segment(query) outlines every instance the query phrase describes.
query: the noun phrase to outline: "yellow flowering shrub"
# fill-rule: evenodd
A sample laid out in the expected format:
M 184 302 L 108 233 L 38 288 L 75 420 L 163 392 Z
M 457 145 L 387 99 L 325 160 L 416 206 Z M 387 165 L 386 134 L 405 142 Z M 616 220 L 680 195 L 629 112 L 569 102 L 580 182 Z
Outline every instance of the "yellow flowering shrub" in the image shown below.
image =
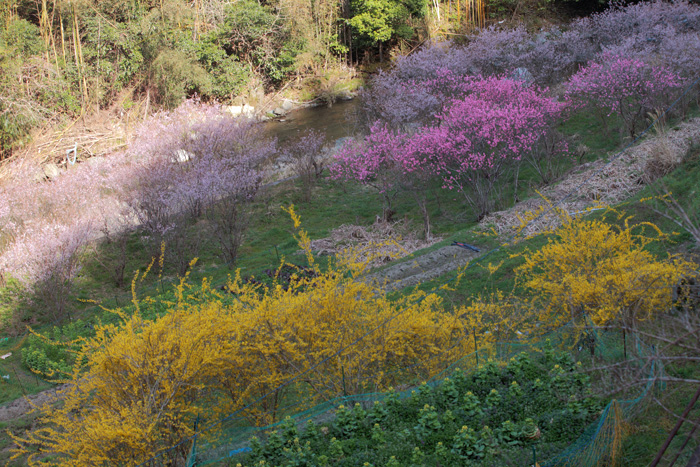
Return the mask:
M 633 327 L 637 321 L 649 319 L 656 314 L 667 310 L 672 300 L 672 289 L 683 276 L 693 272 L 693 265 L 675 254 L 659 259 L 644 247 L 664 236 L 655 225 L 648 223 L 629 225 L 629 219 L 625 219 L 621 228 L 602 221 L 567 217 L 546 245 L 537 251 L 526 252 L 523 256 L 525 263 L 517 269 L 518 280 L 531 291 L 534 301 L 531 305 L 535 318 L 530 324 L 541 331 L 552 329 L 572 320 L 582 322 L 582 318 L 588 318 L 594 325 L 603 326 L 618 322 Z M 655 236 L 645 234 L 644 228 L 653 230 Z
M 370 285 L 354 279 L 350 265 L 332 267 L 324 273 L 309 259 L 317 273 L 291 282 L 291 286 L 274 285 L 266 289 L 242 281 L 239 274 L 230 279 L 225 293 L 211 288 L 207 279 L 195 289 L 183 279 L 177 288 L 176 297 L 164 315 L 151 322 L 140 317 L 141 303 L 135 298 L 133 315 L 118 310 L 122 323 L 98 326 L 94 337 L 83 340 L 79 361 L 62 404 L 40 408 L 40 428 L 16 438 L 16 457 L 27 456 L 30 465 L 38 465 L 48 452 L 53 454 L 47 465 L 89 466 L 96 465 L 137 465 L 160 452 L 156 465 L 172 465 L 185 459 L 191 442 L 166 450 L 192 434 L 197 416 L 216 421 L 240 409 L 250 424 L 266 424 L 280 418 L 281 403 L 291 399 L 306 401 L 308 405 L 345 394 L 382 390 L 412 378 L 428 379 L 442 370 L 451 362 L 473 350 L 472 332 L 479 325 L 480 346 L 488 341 L 476 316 L 465 311 L 445 313 L 440 297 L 417 291 L 392 302 Z M 301 246 L 308 246 L 308 234 L 298 231 Z M 290 213 L 298 226 L 298 218 L 292 209 Z M 294 383 L 283 386 L 295 377 Z

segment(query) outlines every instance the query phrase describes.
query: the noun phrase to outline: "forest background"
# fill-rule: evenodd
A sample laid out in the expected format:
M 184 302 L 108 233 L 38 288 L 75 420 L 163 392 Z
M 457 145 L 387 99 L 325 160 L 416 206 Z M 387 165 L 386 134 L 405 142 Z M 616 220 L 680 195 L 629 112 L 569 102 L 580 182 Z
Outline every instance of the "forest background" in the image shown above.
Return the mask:
M 341 86 L 358 86 L 362 80 L 355 79 L 358 70 L 371 71 L 387 59 L 408 53 L 429 39 L 460 38 L 460 34 L 489 23 L 515 23 L 525 18 L 534 29 L 577 13 L 589 13 L 604 6 L 602 2 L 551 2 L 547 0 L 500 0 L 491 2 L 450 0 L 320 0 L 227 1 L 223 0 L 105 0 L 1 0 L 0 5 L 0 159 L 7 158 L 30 140 L 30 134 L 108 109 L 116 117 L 122 117 L 138 106 L 144 116 L 155 108 L 174 108 L 185 98 L 196 94 L 204 100 L 265 107 L 266 97 L 284 90 L 298 102 L 320 98 L 330 103 Z

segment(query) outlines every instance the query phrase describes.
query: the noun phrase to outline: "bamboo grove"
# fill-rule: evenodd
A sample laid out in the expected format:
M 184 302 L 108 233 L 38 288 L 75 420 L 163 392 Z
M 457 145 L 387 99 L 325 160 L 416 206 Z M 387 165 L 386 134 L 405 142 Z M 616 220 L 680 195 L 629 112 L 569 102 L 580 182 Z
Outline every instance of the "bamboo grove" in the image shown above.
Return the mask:
M 51 123 L 64 124 L 79 117 L 117 106 L 123 114 L 138 102 L 145 102 L 144 113 L 155 107 L 175 108 L 185 97 L 196 94 L 208 100 L 230 101 L 239 96 L 254 100 L 256 93 L 269 93 L 294 83 L 309 87 L 311 93 L 320 95 L 341 76 L 353 76 L 352 66 L 385 60 L 391 48 L 408 49 L 443 31 L 468 29 L 485 24 L 484 2 L 441 2 L 381 0 L 326 0 L 320 1 L 294 0 L 250 1 L 197 0 L 190 2 L 180 0 L 98 1 L 88 0 L 1 0 L 0 5 L 0 120 L 0 158 L 5 158 L 27 141 L 32 129 Z

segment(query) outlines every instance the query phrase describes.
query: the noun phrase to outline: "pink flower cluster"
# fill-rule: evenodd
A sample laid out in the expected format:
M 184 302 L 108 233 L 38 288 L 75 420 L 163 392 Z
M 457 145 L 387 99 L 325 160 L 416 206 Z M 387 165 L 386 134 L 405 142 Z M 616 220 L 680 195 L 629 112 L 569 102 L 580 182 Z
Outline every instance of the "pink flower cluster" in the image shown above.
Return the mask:
M 440 89 L 459 89 L 459 94 L 467 94 L 450 101 L 437 118 L 436 123 L 405 133 L 390 130 L 386 124 L 375 123 L 364 141 L 349 143 L 336 157 L 336 164 L 331 168 L 334 179 L 350 179 L 376 187 L 383 193 L 401 180 L 421 178 L 440 177 L 445 187 L 461 191 L 470 203 L 482 210 L 487 209 L 494 185 L 506 166 L 518 163 L 562 116 L 567 104 L 546 96 L 546 90 L 501 77 L 455 79 L 451 73 L 444 73 L 427 82 Z M 410 185 L 415 188 L 417 181 L 411 180 Z M 486 179 L 488 187 L 480 186 Z
M 630 136 L 634 136 L 646 117 L 647 112 L 665 107 L 669 102 L 672 96 L 683 84 L 683 80 L 668 67 L 651 65 L 640 59 L 622 57 L 611 53 L 603 53 L 598 61 L 590 63 L 569 79 L 566 93 L 578 107 L 594 106 L 607 112 L 607 116 L 617 114 L 623 121 Z

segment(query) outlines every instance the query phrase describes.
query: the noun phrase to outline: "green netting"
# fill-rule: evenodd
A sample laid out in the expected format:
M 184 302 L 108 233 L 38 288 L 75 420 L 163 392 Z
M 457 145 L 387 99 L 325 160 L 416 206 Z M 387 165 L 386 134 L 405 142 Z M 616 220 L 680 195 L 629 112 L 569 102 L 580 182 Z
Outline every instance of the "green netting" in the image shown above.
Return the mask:
M 613 466 L 617 465 L 623 440 L 629 421 L 642 407 L 641 403 L 656 384 L 654 376 L 663 374 L 663 367 L 655 360 L 644 358 L 654 354 L 654 347 L 648 347 L 635 336 L 632 342 L 627 342 L 627 337 L 623 334 L 613 334 L 610 341 L 617 343 L 616 350 L 622 353 L 622 358 L 626 352 L 634 352 L 635 358 L 631 359 L 632 364 L 637 363 L 644 371 L 644 366 L 647 362 L 651 362 L 648 371 L 646 384 L 635 398 L 626 400 L 612 400 L 606 407 L 598 421 L 590 426 L 578 439 L 564 451 L 549 461 L 546 466 L 566 467 L 571 466 L 583 467 L 604 465 Z
M 648 348 L 637 338 L 632 339 L 618 332 L 600 332 L 592 327 L 583 332 L 573 326 L 568 325 L 539 339 L 535 343 L 519 342 L 508 342 L 489 345 L 445 365 L 444 369 L 428 380 L 427 384 L 435 386 L 457 368 L 467 372 L 472 371 L 488 360 L 506 361 L 520 352 L 540 352 L 547 340 L 555 347 L 577 353 L 580 359 L 594 358 L 598 361 L 613 362 L 622 360 L 627 353 L 627 361 L 638 362 L 642 371 L 653 349 Z M 653 364 L 648 370 L 649 382 L 632 400 L 614 400 L 609 403 L 598 420 L 586 429 L 579 438 L 561 453 L 543 464 L 549 466 L 576 466 L 615 465 L 627 422 L 638 410 L 641 402 L 652 388 L 653 376 L 663 370 Z M 259 436 L 275 428 L 280 423 L 259 427 L 246 425 L 248 419 L 242 416 L 227 420 L 199 433 L 193 443 L 187 467 L 202 466 L 248 451 L 250 437 Z M 279 419 L 290 416 L 298 426 L 309 420 L 320 423 L 332 420 L 339 405 L 353 406 L 356 402 L 370 407 L 375 401 L 383 401 L 388 395 L 383 392 L 372 392 L 363 394 L 343 396 L 309 407 L 310 400 L 301 400 L 280 408 Z M 410 397 L 412 388 L 395 393 L 401 398 Z M 416 380 L 407 382 L 415 387 L 422 382 Z M 199 426 L 205 426 L 207 421 L 199 421 Z

